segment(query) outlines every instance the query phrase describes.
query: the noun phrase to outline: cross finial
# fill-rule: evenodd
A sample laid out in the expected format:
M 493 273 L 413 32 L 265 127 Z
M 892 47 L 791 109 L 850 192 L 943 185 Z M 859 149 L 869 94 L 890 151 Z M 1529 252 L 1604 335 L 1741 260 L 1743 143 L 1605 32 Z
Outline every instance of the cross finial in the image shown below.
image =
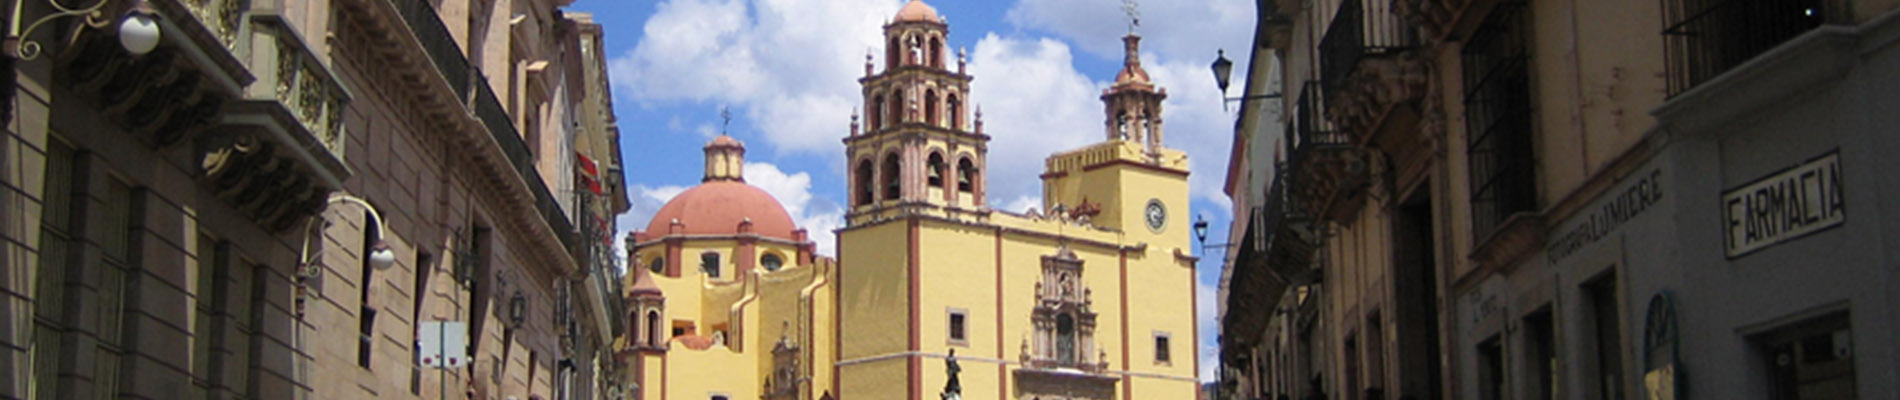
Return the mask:
M 1138 8 L 1138 3 L 1134 0 L 1123 0 L 1123 4 L 1122 8 L 1124 12 L 1130 19 L 1130 33 L 1132 34 L 1136 32 L 1140 25 L 1140 14 Z
M 729 106 L 722 106 L 720 112 L 720 117 L 722 120 L 721 134 L 724 135 L 728 134 L 728 128 L 730 123 L 731 117 L 729 110 Z

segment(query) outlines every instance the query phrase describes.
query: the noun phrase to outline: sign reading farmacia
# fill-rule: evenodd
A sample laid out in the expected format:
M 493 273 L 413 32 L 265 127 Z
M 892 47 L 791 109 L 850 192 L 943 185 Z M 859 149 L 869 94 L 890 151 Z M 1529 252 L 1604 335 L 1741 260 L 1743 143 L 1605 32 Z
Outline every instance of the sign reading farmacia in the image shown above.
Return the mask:
M 1846 220 L 1838 151 L 1811 160 L 1791 168 L 1727 191 L 1723 195 L 1726 256 L 1733 258 L 1811 233 L 1842 224 Z

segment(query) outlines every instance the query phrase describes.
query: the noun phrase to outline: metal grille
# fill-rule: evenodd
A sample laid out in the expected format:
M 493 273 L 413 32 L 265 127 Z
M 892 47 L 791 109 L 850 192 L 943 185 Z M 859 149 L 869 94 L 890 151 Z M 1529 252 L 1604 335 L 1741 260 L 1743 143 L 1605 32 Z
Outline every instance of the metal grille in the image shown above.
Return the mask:
M 1715 77 L 1784 42 L 1821 25 L 1825 14 L 1820 0 L 1664 0 L 1666 66 L 1669 95 L 1673 97 Z
M 391 0 L 437 67 L 460 98 L 467 98 L 472 87 L 475 91 L 472 105 L 475 115 L 482 121 L 534 195 L 538 211 L 570 253 L 578 248 L 579 234 L 536 169 L 533 155 L 480 72 L 471 68 L 468 61 L 432 6 L 422 0 Z
M 1320 78 L 1328 94 L 1338 91 L 1356 66 L 1358 61 L 1370 55 L 1385 54 L 1415 46 L 1417 42 L 1416 30 L 1392 12 L 1388 1 L 1375 1 L 1368 5 L 1361 0 L 1345 0 L 1340 4 L 1317 48 L 1320 58 Z
M 427 2 L 420 0 L 392 0 L 392 3 L 415 34 L 417 39 L 434 63 L 456 93 L 458 98 L 466 98 L 470 85 L 470 65 L 448 29 L 441 21 L 435 9 Z
M 1487 236 L 1514 213 L 1534 208 L 1534 156 L 1531 145 L 1533 126 L 1528 61 L 1525 44 L 1526 32 L 1522 3 L 1506 3 L 1496 8 L 1462 49 L 1471 195 L 1474 234 L 1478 239 Z

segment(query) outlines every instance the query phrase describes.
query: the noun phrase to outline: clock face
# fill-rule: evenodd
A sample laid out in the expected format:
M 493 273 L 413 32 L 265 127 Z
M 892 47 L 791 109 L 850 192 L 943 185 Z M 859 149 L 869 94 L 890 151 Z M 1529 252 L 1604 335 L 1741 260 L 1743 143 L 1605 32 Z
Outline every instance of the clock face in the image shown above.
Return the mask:
M 1145 219 L 1148 226 L 1151 230 L 1160 231 L 1165 224 L 1167 216 L 1165 207 L 1157 200 L 1150 200 L 1147 204 L 1145 212 Z

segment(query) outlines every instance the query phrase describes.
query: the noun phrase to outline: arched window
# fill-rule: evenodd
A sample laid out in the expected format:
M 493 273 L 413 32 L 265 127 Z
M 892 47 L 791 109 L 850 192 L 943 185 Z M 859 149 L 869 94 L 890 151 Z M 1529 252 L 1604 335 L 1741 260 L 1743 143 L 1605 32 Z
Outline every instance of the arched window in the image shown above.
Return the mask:
M 783 266 L 783 260 L 779 255 L 768 253 L 761 258 L 760 264 L 768 271 L 777 271 Z
M 666 261 L 664 256 L 657 256 L 652 258 L 647 267 L 650 272 L 658 274 L 664 272 L 666 265 Z
M 940 124 L 938 108 L 938 98 L 935 90 L 927 90 L 925 96 L 924 104 L 925 122 L 931 125 L 936 126 Z
M 721 276 L 720 253 L 710 252 L 701 253 L 701 271 L 708 276 L 712 278 L 718 278 Z
M 888 102 L 888 112 L 886 116 L 888 119 L 885 125 L 887 127 L 894 127 L 904 121 L 904 101 L 907 96 L 896 93 L 892 93 Z
M 887 65 L 887 70 L 895 69 L 899 64 L 900 54 L 902 47 L 899 37 L 892 36 L 889 40 L 886 57 Z
M 660 313 L 656 310 L 649 310 L 646 317 L 646 330 L 648 343 L 653 346 L 660 346 L 664 338 L 662 336 L 662 328 L 660 322 Z
M 1125 140 L 1130 139 L 1130 118 L 1125 111 L 1117 113 L 1116 122 L 1116 129 L 1120 139 Z
M 946 96 L 946 112 L 949 123 L 948 128 L 955 130 L 959 130 L 963 129 L 961 117 L 961 102 L 959 97 L 953 93 Z
M 1056 322 L 1056 338 L 1057 360 L 1060 365 L 1071 366 L 1075 365 L 1076 361 L 1075 324 L 1073 318 L 1068 313 L 1057 315 Z
M 929 155 L 927 162 L 927 179 L 930 187 L 941 187 L 944 182 L 944 176 L 946 165 L 941 153 L 933 153 Z
M 930 65 L 936 68 L 943 68 L 944 66 L 942 56 L 942 44 L 941 39 L 933 36 L 929 42 L 929 57 Z
M 872 163 L 869 159 L 860 161 L 855 171 L 856 177 L 856 205 L 865 205 L 873 202 L 874 189 L 873 168 Z
M 874 131 L 884 124 L 883 116 L 885 97 L 881 94 L 874 96 L 868 108 L 870 113 L 867 125 L 866 132 Z
M 901 167 L 898 155 L 893 153 L 887 156 L 884 161 L 882 170 L 884 189 L 884 199 L 889 200 L 896 199 L 901 195 L 900 176 Z
M 961 192 L 971 192 L 976 184 L 978 171 L 973 162 L 969 158 L 960 159 L 957 169 L 958 174 L 957 183 L 957 189 Z

